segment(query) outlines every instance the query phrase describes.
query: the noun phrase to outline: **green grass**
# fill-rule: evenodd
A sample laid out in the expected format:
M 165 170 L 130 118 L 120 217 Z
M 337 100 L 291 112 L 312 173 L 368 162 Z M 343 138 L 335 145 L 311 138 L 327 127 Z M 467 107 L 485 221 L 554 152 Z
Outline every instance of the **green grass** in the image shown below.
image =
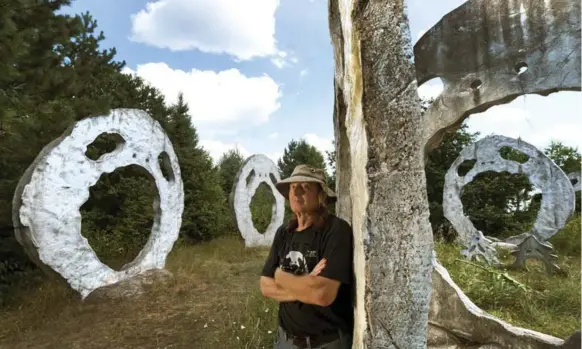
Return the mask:
M 566 275 L 547 275 L 543 265 L 536 261 L 528 262 L 528 271 L 489 269 L 485 270 L 463 262 L 460 253 L 461 247 L 436 241 L 435 247 L 439 261 L 447 268 L 453 279 L 469 297 L 473 302 L 484 310 L 514 325 L 531 329 L 558 337 L 564 338 L 581 328 L 581 270 L 580 247 L 580 215 L 570 220 L 565 228 L 551 239 L 559 258 L 557 263 Z M 507 253 L 500 252 L 501 261 L 509 265 L 515 260 Z M 501 276 L 504 272 L 526 287 L 525 289 Z
M 145 348 L 256 349 L 272 347 L 277 320 L 277 303 L 261 296 L 258 285 L 259 275 L 268 250 L 264 248 L 246 248 L 238 236 L 229 236 L 195 246 L 176 246 L 168 258 L 167 267 L 175 276 L 168 284 L 156 286 L 145 296 L 120 302 L 114 301 L 101 303 L 81 302 L 77 294 L 61 280 L 52 280 L 39 273 L 29 275 L 28 281 L 14 285 L 12 296 L 0 310 L 0 348 L 18 349 L 23 348 L 111 348 L 126 349 Z M 569 277 L 547 276 L 537 264 L 532 265 L 530 272 L 509 271 L 510 275 L 531 288 L 525 291 L 495 274 L 455 260 L 460 258 L 459 247 L 437 243 L 436 247 L 441 261 L 449 270 L 453 278 L 481 308 L 511 323 L 563 338 L 580 328 L 580 256 L 571 251 L 575 256 L 561 255 L 559 265 L 569 273 Z M 571 246 L 573 241 L 559 245 Z

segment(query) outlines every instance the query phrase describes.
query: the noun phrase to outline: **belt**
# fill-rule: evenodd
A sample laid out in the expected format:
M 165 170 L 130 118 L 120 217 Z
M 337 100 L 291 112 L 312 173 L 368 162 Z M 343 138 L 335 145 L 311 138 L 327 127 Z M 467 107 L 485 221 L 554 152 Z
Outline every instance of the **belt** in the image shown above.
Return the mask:
M 303 337 L 301 336 L 294 336 L 289 334 L 283 330 L 283 332 L 288 340 L 290 340 L 293 344 L 295 346 L 299 348 L 316 348 L 340 338 L 340 334 L 339 331 L 321 335 L 315 335 Z

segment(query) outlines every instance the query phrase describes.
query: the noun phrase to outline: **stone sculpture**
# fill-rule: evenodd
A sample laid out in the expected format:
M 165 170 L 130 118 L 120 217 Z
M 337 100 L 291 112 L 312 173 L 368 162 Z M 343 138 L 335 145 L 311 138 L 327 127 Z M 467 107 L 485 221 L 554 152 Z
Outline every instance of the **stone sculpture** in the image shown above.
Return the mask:
M 284 204 L 285 198 L 275 189 L 275 183 L 279 181 L 280 177 L 278 169 L 274 162 L 266 156 L 261 154 L 257 154 L 248 158 L 236 175 L 231 196 L 231 204 L 235 213 L 235 217 L 238 228 L 245 241 L 246 247 L 265 246 L 270 246 L 274 238 L 277 229 L 283 224 L 285 207 Z M 271 221 L 265 232 L 261 233 L 254 227 L 250 207 L 251 200 L 257 189 L 261 183 L 265 183 L 271 188 L 275 201 L 272 211 Z
M 576 0 L 519 1 L 499 0 L 469 0 L 445 16 L 418 41 L 414 48 L 414 54 L 417 80 L 419 85 L 439 76 L 443 82 L 444 90 L 423 116 L 423 138 L 425 142 L 424 158 L 430 150 L 437 147 L 444 134 L 455 131 L 469 115 L 485 111 L 492 106 L 507 103 L 521 95 L 534 93 L 544 95 L 563 90 L 581 91 L 581 58 L 580 2 Z M 435 338 L 431 338 L 430 347 L 449 348 L 503 348 L 507 347 L 535 349 L 580 347 L 580 336 L 572 336 L 567 342 L 514 327 L 483 312 L 474 309 L 468 313 L 470 301 L 457 286 L 454 293 L 443 297 L 438 296 L 445 289 L 455 284 L 450 279 L 445 285 L 439 281 L 446 271 L 435 268 L 433 275 L 433 297 L 431 301 L 430 328 L 432 332 L 445 330 L 451 340 L 445 344 L 435 342 Z M 462 300 L 455 305 L 444 301 L 451 296 Z M 391 64 L 391 60 L 378 58 L 376 65 Z M 461 321 L 442 322 L 442 317 L 466 319 Z M 395 117 L 391 127 L 397 127 L 403 123 Z M 400 1 L 391 1 L 394 8 L 402 6 Z M 374 17 L 369 17 L 368 25 L 374 22 Z M 507 339 L 499 339 L 499 332 Z M 377 46 L 376 51 L 380 52 L 382 48 Z M 387 28 L 379 27 L 378 32 Z M 400 161 L 408 161 L 401 156 Z M 473 328 L 481 328 L 476 333 Z
M 419 85 L 438 76 L 444 81 L 444 91 L 422 117 L 419 112 L 408 23 L 404 11 L 404 0 L 348 1 L 331 0 L 329 4 L 329 23 L 335 62 L 335 92 L 334 121 L 337 161 L 337 214 L 351 223 L 355 237 L 356 308 L 355 315 L 354 348 L 427 348 L 428 301 L 431 291 L 431 260 L 432 234 L 430 230 L 423 164 L 427 151 L 436 147 L 445 133 L 455 131 L 466 117 L 528 93 L 546 94 L 562 90 L 580 90 L 580 2 L 576 0 L 519 1 L 499 0 L 470 0 L 447 15 L 425 34 L 414 47 L 414 64 Z M 447 309 L 453 316 L 459 309 Z M 526 343 L 527 332 L 519 343 Z M 479 343 L 476 336 L 469 337 Z
M 354 235 L 356 286 L 354 348 L 426 348 L 428 325 L 428 310 L 431 287 L 431 273 L 432 233 L 428 218 L 429 214 L 422 154 L 425 142 L 412 60 L 412 49 L 403 0 L 366 1 L 360 0 L 342 1 L 332 0 L 329 4 L 329 22 L 335 57 L 335 94 L 334 121 L 337 161 L 336 187 L 338 195 L 336 210 L 339 216 L 351 223 Z
M 481 255 L 487 262 L 497 264 L 496 252 L 490 240 L 486 239 L 481 232 L 476 229 L 470 220 L 464 213 L 461 198 L 461 194 L 463 187 L 472 181 L 478 174 L 489 171 L 526 175 L 533 186 L 541 190 L 543 194 L 537 218 L 533 228 L 513 243 L 517 245 L 522 243 L 527 236 L 535 236 L 522 249 L 546 250 L 543 246 L 533 247 L 536 241 L 542 243 L 562 229 L 575 208 L 575 197 L 573 188 L 566 174 L 550 159 L 542 152 L 532 145 L 524 141 L 503 136 L 493 135 L 482 139 L 464 148 L 446 173 L 443 194 L 443 212 L 459 235 L 460 242 L 467 248 L 463 253 L 470 259 L 475 255 Z M 529 157 L 525 163 L 504 159 L 500 152 L 505 146 L 521 152 Z M 463 176 L 459 176 L 458 171 L 461 164 L 474 159 L 474 166 Z M 545 252 L 536 256 L 546 256 Z M 551 263 L 550 259 L 544 262 Z M 519 255 L 525 257 L 525 253 Z M 517 261 L 523 261 L 521 257 Z
M 435 258 L 433 262 L 434 269 L 432 274 L 433 290 L 430 305 L 429 319 L 430 323 L 428 344 L 428 348 L 451 349 L 504 349 L 508 348 L 525 349 L 569 349 L 580 348 L 579 336 L 576 348 L 575 343 L 567 344 L 564 340 L 534 331 L 510 325 L 502 320 L 487 313 L 475 305 L 454 282 L 447 271 Z
M 46 270 L 46 266 L 58 273 L 84 298 L 96 289 L 123 281 L 150 270 L 164 269 L 166 258 L 179 234 L 183 209 L 183 187 L 178 160 L 169 139 L 160 124 L 143 111 L 132 109 L 115 109 L 108 115 L 87 118 L 78 122 L 45 147 L 26 171 L 18 184 L 13 200 L 13 219 L 16 237 L 33 260 Z M 89 199 L 89 188 L 96 184 L 101 175 L 129 165 L 138 165 L 147 170 L 158 189 L 158 197 L 154 202 L 154 221 L 149 239 L 135 260 L 115 271 L 100 261 L 85 238 L 81 234 L 81 218 L 80 207 Z M 116 133 L 124 139 L 113 152 L 103 155 L 93 162 L 84 154 L 88 146 L 102 133 Z M 162 166 L 169 175 L 167 180 L 162 171 Z
M 573 186 L 575 192 L 577 191 L 581 191 L 581 182 L 582 178 L 581 171 L 576 171 L 578 172 L 573 172 L 568 174 L 568 177 L 570 181 Z

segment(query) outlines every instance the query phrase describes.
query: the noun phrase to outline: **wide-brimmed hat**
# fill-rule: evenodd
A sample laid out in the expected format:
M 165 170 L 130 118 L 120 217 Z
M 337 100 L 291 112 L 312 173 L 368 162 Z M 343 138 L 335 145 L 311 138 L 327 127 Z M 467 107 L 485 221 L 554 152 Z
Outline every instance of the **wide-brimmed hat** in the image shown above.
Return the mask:
M 327 186 L 325 171 L 322 169 L 315 168 L 308 165 L 297 165 L 291 175 L 291 176 L 276 183 L 277 190 L 282 194 L 285 199 L 289 200 L 289 189 L 291 183 L 304 182 L 311 182 L 320 184 L 323 190 L 326 194 L 328 203 L 335 202 L 337 198 L 335 193 Z

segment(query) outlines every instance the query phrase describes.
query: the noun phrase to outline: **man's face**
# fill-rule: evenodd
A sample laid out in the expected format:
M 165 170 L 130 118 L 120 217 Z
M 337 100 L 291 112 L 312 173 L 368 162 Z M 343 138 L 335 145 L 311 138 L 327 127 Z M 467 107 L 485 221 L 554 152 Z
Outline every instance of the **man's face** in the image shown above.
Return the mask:
M 296 183 L 291 183 L 289 191 L 290 209 L 295 213 L 304 213 L 313 212 L 319 209 L 319 195 L 321 188 L 318 183 L 306 182 L 300 182 Z

